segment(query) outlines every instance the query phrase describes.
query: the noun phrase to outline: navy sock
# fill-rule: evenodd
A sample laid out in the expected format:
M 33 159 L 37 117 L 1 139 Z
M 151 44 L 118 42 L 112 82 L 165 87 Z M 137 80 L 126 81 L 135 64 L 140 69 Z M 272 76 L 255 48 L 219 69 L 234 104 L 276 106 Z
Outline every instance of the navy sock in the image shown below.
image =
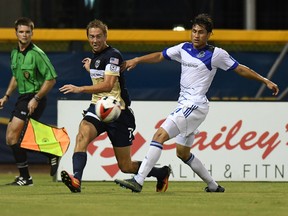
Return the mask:
M 152 177 L 150 176 L 158 178 L 162 178 L 166 175 L 165 170 L 164 170 L 161 168 L 153 167 L 151 171 L 148 173 L 147 177 Z M 137 174 L 142 162 L 141 161 L 137 162 L 139 163 L 139 167 L 136 174 Z
M 86 165 L 87 159 L 87 153 L 85 152 L 75 152 L 73 155 L 72 159 L 73 163 L 73 173 L 74 177 L 81 181 L 83 173 L 83 171 Z

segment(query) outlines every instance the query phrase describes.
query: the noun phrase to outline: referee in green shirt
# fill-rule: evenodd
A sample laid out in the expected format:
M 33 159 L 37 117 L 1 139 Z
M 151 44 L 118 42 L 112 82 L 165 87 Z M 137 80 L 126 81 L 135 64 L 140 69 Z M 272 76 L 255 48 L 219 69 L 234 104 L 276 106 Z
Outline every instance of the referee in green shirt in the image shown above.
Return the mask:
M 33 186 L 33 180 L 29 173 L 26 150 L 20 147 L 19 139 L 27 118 L 29 116 L 34 119 L 38 120 L 44 111 L 46 104 L 46 94 L 52 89 L 56 82 L 57 73 L 47 56 L 41 49 L 31 42 L 33 34 L 34 25 L 33 21 L 25 17 L 15 20 L 15 28 L 18 41 L 18 47 L 12 50 L 11 55 L 11 63 L 12 77 L 5 94 L 0 100 L 0 110 L 9 99 L 9 98 L 17 87 L 19 93 L 19 97 L 12 112 L 10 120 L 7 127 L 6 136 L 6 142 L 12 149 L 15 158 L 16 164 L 20 174 L 10 185 L 21 186 Z M 57 170 L 59 161 L 59 157 L 51 154 L 44 153 L 49 159 L 51 167 L 50 175 L 53 176 Z

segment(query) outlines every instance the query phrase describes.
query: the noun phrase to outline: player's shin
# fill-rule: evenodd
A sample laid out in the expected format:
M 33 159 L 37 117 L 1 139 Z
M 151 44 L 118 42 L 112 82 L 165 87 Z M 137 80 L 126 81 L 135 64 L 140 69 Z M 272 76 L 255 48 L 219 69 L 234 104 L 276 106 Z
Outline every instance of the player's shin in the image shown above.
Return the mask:
M 161 155 L 163 146 L 160 143 L 153 141 L 151 143 L 148 151 L 139 169 L 138 174 L 134 177 L 137 182 L 141 185 L 143 185 L 145 179 L 151 170 L 159 159 Z
M 196 156 L 191 153 L 191 154 L 188 160 L 186 161 L 182 161 L 185 163 L 189 166 L 190 166 L 193 171 L 210 187 L 208 188 L 216 189 L 218 185 L 209 173 L 207 169 L 206 169 L 202 163 Z
M 73 155 L 72 159 L 73 163 L 73 171 L 74 177 L 81 181 L 82 179 L 83 171 L 86 165 L 87 161 L 87 153 L 85 152 L 75 152 Z

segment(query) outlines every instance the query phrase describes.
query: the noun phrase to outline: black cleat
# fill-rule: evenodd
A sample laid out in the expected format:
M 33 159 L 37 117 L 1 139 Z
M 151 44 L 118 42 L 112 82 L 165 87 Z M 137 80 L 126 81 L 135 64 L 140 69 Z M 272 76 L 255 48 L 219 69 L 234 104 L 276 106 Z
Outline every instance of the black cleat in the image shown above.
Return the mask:
M 171 168 L 169 166 L 165 166 L 161 169 L 165 169 L 166 173 L 167 174 L 163 177 L 165 178 L 157 178 L 156 191 L 157 192 L 165 192 L 168 188 L 168 182 L 171 171 Z
M 17 176 L 13 182 L 11 183 L 6 184 L 6 185 L 17 186 L 33 186 L 33 181 L 31 176 L 27 179 L 26 179 L 21 176 Z
M 141 192 L 142 188 L 142 186 L 133 178 L 129 179 L 123 180 L 116 179 L 115 182 L 115 183 L 120 185 L 122 187 L 129 189 L 133 192 L 137 192 L 137 193 Z
M 205 189 L 206 192 L 225 192 L 225 188 L 224 188 L 221 186 L 219 184 L 216 190 L 217 191 L 211 191 L 207 186 Z
M 61 178 L 63 183 L 68 187 L 71 192 L 76 193 L 80 193 L 81 191 L 81 184 L 79 180 L 71 175 L 67 172 L 63 170 L 62 172 L 61 170 Z

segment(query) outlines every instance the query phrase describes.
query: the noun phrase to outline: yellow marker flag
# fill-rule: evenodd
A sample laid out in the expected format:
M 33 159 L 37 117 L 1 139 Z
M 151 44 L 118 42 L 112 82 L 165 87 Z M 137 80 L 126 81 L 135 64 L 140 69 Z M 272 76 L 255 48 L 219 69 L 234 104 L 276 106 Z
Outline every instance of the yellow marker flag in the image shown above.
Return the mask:
M 23 138 L 21 142 L 21 147 L 24 148 L 36 151 L 44 152 L 59 156 L 63 156 L 67 150 L 69 146 L 70 142 L 70 139 L 65 128 L 59 128 L 47 125 L 30 118 L 28 121 L 27 127 L 24 134 Z

